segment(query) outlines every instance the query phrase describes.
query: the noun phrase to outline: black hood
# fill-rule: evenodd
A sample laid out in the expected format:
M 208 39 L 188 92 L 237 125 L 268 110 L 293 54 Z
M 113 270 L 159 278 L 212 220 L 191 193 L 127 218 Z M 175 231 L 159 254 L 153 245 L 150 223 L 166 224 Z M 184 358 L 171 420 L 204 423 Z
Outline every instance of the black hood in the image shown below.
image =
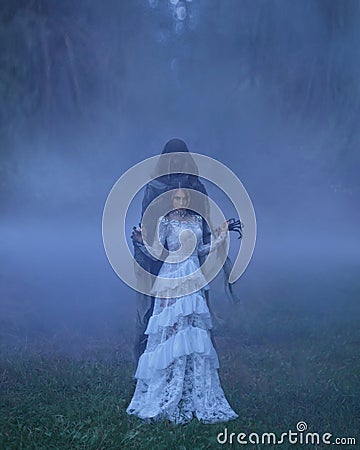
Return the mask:
M 166 143 L 162 152 L 162 154 L 168 153 L 181 152 L 189 152 L 187 146 L 183 140 L 176 138 L 170 140 Z

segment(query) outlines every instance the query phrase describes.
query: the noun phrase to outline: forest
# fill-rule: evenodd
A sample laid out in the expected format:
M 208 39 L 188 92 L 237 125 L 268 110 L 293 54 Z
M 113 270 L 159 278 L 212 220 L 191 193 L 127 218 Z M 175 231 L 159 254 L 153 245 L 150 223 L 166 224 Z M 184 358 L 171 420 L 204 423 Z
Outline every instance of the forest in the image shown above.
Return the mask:
M 305 424 L 310 432 L 331 433 L 333 438 L 344 438 L 341 448 L 352 448 L 350 438 L 359 442 L 360 395 L 359 213 L 360 113 L 360 0 L 0 0 L 0 449 L 75 450 L 163 449 L 204 450 L 221 447 L 217 438 L 227 425 L 229 433 L 282 433 Z M 159 154 L 171 138 L 182 138 L 191 151 L 215 159 L 232 170 L 252 202 L 257 222 L 256 246 L 249 265 L 232 288 L 240 300 L 238 304 L 229 303 L 220 274 L 210 285 L 211 305 L 219 319 L 212 333 L 220 361 L 219 377 L 229 403 L 239 417 L 231 423 L 205 424 L 195 420 L 183 427 L 168 422 L 151 424 L 125 413 L 133 394 L 135 365 L 132 354 L 136 315 L 136 292 L 117 277 L 103 247 L 103 212 L 109 193 L 121 175 L 140 162 Z M 124 238 L 132 253 L 131 232 L 139 224 L 143 190 L 128 193 L 133 200 L 123 220 Z M 239 219 L 221 188 L 202 179 L 211 199 L 224 211 L 225 217 Z M 230 260 L 240 251 L 244 241 L 230 237 Z M 253 442 L 243 448 L 254 450 L 276 447 Z M 287 443 L 281 449 L 301 448 Z
M 27 178 L 29 158 L 42 160 L 42 154 L 49 158 L 51 167 L 59 160 L 51 154 L 67 152 L 58 142 L 64 135 L 73 134 L 81 128 L 86 133 L 96 125 L 103 129 L 109 114 L 125 127 L 132 107 L 142 108 L 145 115 L 150 114 L 154 95 L 161 108 L 169 101 L 174 85 L 179 92 L 197 88 L 200 82 L 199 75 L 209 67 L 209 88 L 205 82 L 205 96 L 212 97 L 211 83 L 221 90 L 221 77 L 216 78 L 213 68 L 231 72 L 231 86 L 223 89 L 234 105 L 241 104 L 244 91 L 250 91 L 272 104 L 275 110 L 298 123 L 324 133 L 316 147 L 303 148 L 299 170 L 305 172 L 311 164 L 319 165 L 334 188 L 343 193 L 359 193 L 357 174 L 359 131 L 358 125 L 360 52 L 358 44 L 359 6 L 358 0 L 309 0 L 289 2 L 283 0 L 187 2 L 188 16 L 180 22 L 168 6 L 179 2 L 137 0 L 121 2 L 108 0 L 104 3 L 81 0 L 76 2 L 48 0 L 2 0 L 0 15 L 0 89 L 2 101 L 0 106 L 1 166 L 1 204 L 8 203 L 9 195 L 21 202 L 16 186 Z M 170 67 L 172 72 L 161 93 L 157 91 L 155 78 Z M 99 150 L 95 157 L 109 160 L 110 147 L 107 152 Z M 174 109 L 175 118 L 183 112 L 184 106 L 181 102 Z M 213 103 L 230 101 L 218 96 L 214 96 Z M 236 123 L 236 107 L 232 112 L 231 123 Z M 111 125 L 110 130 L 116 140 L 116 125 Z M 150 75 L 142 80 L 138 72 L 146 72 Z M 76 157 L 79 150 L 75 147 L 71 151 Z M 37 196 L 46 195 L 41 188 Z M 28 142 L 36 144 L 26 149 Z M 158 120 L 164 120 L 160 113 Z

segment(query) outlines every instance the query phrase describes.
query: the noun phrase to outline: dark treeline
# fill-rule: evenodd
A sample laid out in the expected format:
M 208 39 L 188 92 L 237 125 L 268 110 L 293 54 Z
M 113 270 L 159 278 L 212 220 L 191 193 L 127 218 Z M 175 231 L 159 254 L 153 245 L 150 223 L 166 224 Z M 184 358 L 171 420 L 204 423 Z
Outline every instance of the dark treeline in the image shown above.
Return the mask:
M 356 0 L 309 0 L 289 2 L 285 0 L 199 1 L 186 2 L 187 16 L 179 21 L 166 0 L 147 0 L 94 2 L 87 0 L 72 1 L 38 0 L 2 0 L 0 10 L 0 120 L 1 152 L 0 181 L 4 199 L 21 169 L 21 160 L 27 150 L 21 150 L 22 142 L 40 134 L 49 139 L 46 152 L 63 152 L 52 144 L 70 124 L 99 127 L 99 121 L 105 114 L 116 115 L 119 124 L 126 123 L 134 108 L 141 109 L 150 115 L 155 103 L 160 108 L 175 102 L 172 112 L 181 116 L 186 100 L 178 100 L 190 90 L 194 92 L 205 82 L 208 96 L 222 89 L 215 72 L 224 68 L 231 73 L 231 87 L 224 87 L 224 92 L 230 92 L 232 105 L 240 104 L 245 92 L 257 93 L 288 118 L 336 133 L 336 145 L 330 132 L 328 140 L 332 150 L 308 152 L 304 157 L 311 165 L 314 158 L 326 160 L 325 170 L 336 174 L 333 181 L 346 189 L 358 189 L 354 166 L 355 151 L 359 142 L 357 121 L 360 110 L 360 54 L 359 45 L 360 3 Z M 218 94 L 217 101 L 230 101 Z M 173 99 L 174 88 L 177 98 Z M 34 148 L 33 153 L 41 150 Z
M 113 102 L 117 107 L 124 98 L 124 83 L 129 55 L 143 38 L 144 42 L 154 30 L 154 20 L 146 0 L 127 2 L 108 1 L 103 4 L 82 0 L 75 3 L 68 0 L 60 2 L 52 0 L 3 0 L 0 13 L 1 51 L 1 69 L 0 79 L 2 95 L 1 116 L 3 129 L 12 125 L 16 119 L 28 120 L 32 115 L 41 113 L 47 118 L 52 114 L 68 112 L 85 112 L 93 101 Z M 357 44 L 360 6 L 358 0 L 314 0 L 287 2 L 283 0 L 263 1 L 214 1 L 207 4 L 200 0 L 197 6 L 200 17 L 194 28 L 187 30 L 185 39 L 192 48 L 191 62 L 213 56 L 209 50 L 227 48 L 227 53 L 231 52 L 239 67 L 239 83 L 262 84 L 276 88 L 284 107 L 307 114 L 314 110 L 320 115 L 331 113 L 334 109 L 348 112 L 350 118 L 359 106 L 358 84 L 360 55 Z M 170 31 L 173 23 L 165 17 L 169 13 L 163 4 L 163 18 L 157 24 L 165 33 Z M 219 61 L 229 55 L 218 52 Z

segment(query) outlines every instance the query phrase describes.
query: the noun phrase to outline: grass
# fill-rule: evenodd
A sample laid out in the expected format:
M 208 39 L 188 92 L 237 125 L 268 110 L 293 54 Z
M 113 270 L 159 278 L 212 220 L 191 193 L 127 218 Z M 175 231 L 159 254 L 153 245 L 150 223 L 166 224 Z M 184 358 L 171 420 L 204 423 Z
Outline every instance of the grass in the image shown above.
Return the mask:
M 261 293 L 254 301 L 232 311 L 227 320 L 227 328 L 216 336 L 217 349 L 220 359 L 220 376 L 223 388 L 231 405 L 239 415 L 239 419 L 223 424 L 206 425 L 194 420 L 186 426 L 177 426 L 167 423 L 148 424 L 139 419 L 127 415 L 125 411 L 134 390 L 132 379 L 134 367 L 125 349 L 130 331 L 125 330 L 116 342 L 105 341 L 88 348 L 86 353 L 76 358 L 57 351 L 44 351 L 51 341 L 42 342 L 41 347 L 35 342 L 17 346 L 3 346 L 0 350 L 0 376 L 1 398 L 0 421 L 0 450 L 32 450 L 71 449 L 104 450 L 137 449 L 175 449 L 179 450 L 225 448 L 268 449 L 329 448 L 329 446 L 307 446 L 284 444 L 280 446 L 258 444 L 238 445 L 220 445 L 215 438 L 226 427 L 229 433 L 273 432 L 279 435 L 291 429 L 295 432 L 298 421 L 306 421 L 309 431 L 321 433 L 330 432 L 335 437 L 355 437 L 359 447 L 360 399 L 360 353 L 359 306 L 357 302 L 356 287 L 346 289 L 337 301 L 334 296 L 330 303 L 318 304 L 316 309 L 310 308 L 311 302 L 289 295 L 291 286 L 285 283 L 281 286 L 288 301 L 284 302 L 283 295 L 274 296 L 271 302 Z M 336 448 L 356 448 L 356 446 L 339 446 Z

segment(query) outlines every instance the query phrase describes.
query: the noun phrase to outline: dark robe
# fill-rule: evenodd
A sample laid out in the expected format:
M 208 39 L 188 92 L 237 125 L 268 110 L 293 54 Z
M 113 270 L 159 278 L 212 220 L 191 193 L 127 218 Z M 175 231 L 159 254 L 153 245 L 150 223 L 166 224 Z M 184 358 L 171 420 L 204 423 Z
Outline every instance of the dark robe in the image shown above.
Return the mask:
M 141 217 L 143 217 L 145 211 L 152 201 L 162 194 L 168 191 L 182 186 L 199 191 L 207 196 L 206 188 L 197 176 L 180 173 L 172 173 L 172 174 L 159 177 L 152 180 L 146 185 L 142 205 L 142 212 Z M 136 362 L 145 349 L 147 341 L 147 337 L 144 333 L 147 327 L 148 321 L 152 314 L 154 305 L 154 297 L 137 292 L 137 305 L 136 336 L 134 350 L 134 357 Z M 147 253 L 143 251 L 144 246 L 135 240 L 133 240 L 134 248 L 134 258 L 146 271 L 156 276 L 159 272 L 163 262 L 149 257 Z M 226 291 L 236 303 L 237 299 L 232 291 L 231 287 L 227 282 L 232 266 L 230 259 L 227 257 L 223 267 L 225 278 L 225 285 Z M 205 245 L 211 241 L 211 232 L 205 219 L 203 219 L 203 241 Z M 205 289 L 205 294 L 208 306 L 214 321 L 219 320 L 213 312 L 210 304 L 209 291 Z M 203 264 L 205 257 L 199 257 L 200 265 Z M 208 201 L 205 208 L 209 208 Z M 155 231 L 155 222 L 153 227 Z

